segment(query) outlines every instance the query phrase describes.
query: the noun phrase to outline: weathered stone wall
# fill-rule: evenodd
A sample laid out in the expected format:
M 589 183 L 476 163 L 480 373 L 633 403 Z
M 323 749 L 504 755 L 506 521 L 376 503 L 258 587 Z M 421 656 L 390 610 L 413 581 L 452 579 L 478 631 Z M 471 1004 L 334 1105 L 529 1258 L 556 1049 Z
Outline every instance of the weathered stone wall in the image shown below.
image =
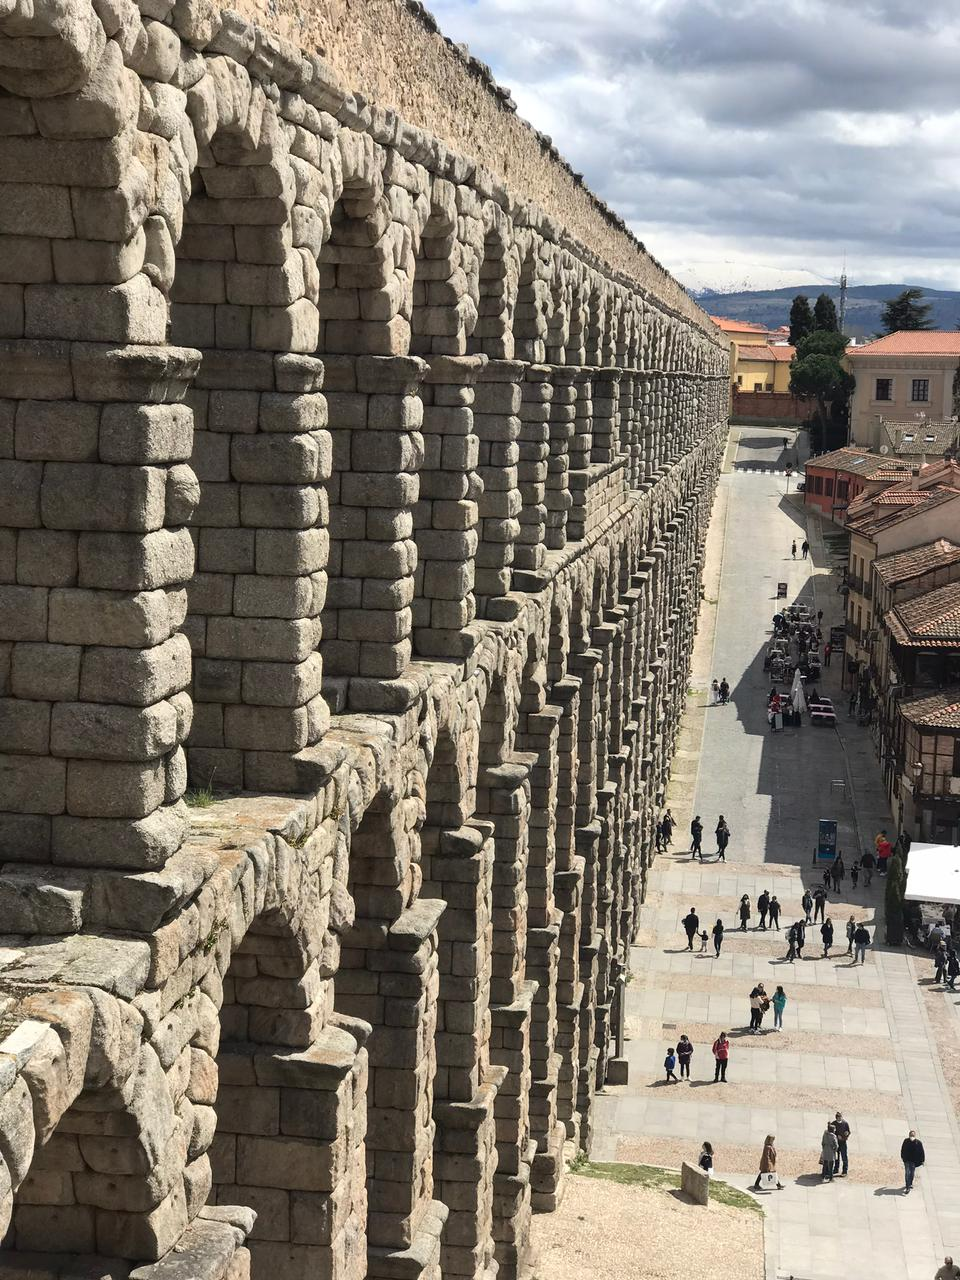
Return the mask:
M 413 125 L 352 95 L 324 62 L 201 0 L 0 0 L 0 1127 L 0 1276 L 361 1280 L 516 1275 L 533 1212 L 552 1209 L 562 1191 L 564 1143 L 590 1148 L 592 1095 L 606 1078 L 627 959 L 682 703 L 700 589 L 700 561 L 725 432 L 726 349 L 698 311 L 508 111 L 485 136 L 445 116 L 437 78 L 451 75 L 454 110 L 493 111 L 494 92 L 400 7 L 372 4 L 357 31 L 386 34 L 358 77 L 387 91 L 390 40 L 432 66 Z M 475 139 L 500 178 L 423 129 Z M 346 50 L 345 18 L 330 9 L 331 47 Z

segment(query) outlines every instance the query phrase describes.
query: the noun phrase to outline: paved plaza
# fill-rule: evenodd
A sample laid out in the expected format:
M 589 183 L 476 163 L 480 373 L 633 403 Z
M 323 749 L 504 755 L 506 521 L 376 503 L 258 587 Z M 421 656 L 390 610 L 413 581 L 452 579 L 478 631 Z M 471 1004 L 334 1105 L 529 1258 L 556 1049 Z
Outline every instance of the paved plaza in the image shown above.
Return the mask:
M 884 947 L 881 933 L 862 967 L 846 956 L 845 922 L 852 915 L 874 931 L 884 882 L 852 891 L 849 881 L 827 904 L 837 937 L 830 958 L 823 959 L 819 925 L 809 928 L 802 961 L 786 963 L 785 928 L 800 915 L 802 890 L 822 879 L 811 863 L 818 817 L 836 818 L 847 868 L 889 818 L 868 731 L 848 720 L 838 659 L 818 685 L 838 707 L 838 729 L 805 726 L 771 735 L 766 722 L 763 652 L 776 602 L 777 582 L 788 583 L 788 600 L 803 599 L 824 610 L 824 630 L 843 615 L 833 566 L 839 553 L 834 529 L 806 517 L 793 479 L 784 475 L 783 430 L 735 427 L 722 476 L 707 555 L 705 597 L 687 711 L 668 801 L 678 822 L 672 849 L 653 868 L 627 995 L 629 1084 L 599 1098 L 594 1159 L 621 1159 L 669 1165 L 695 1159 L 704 1138 L 715 1145 L 717 1173 L 743 1188 L 753 1183 L 765 1134 L 775 1134 L 785 1191 L 765 1195 L 768 1279 L 929 1280 L 948 1250 L 960 1257 L 960 1138 L 946 1068 L 960 1047 L 958 997 L 927 990 L 931 966 L 924 956 Z M 851 1125 L 849 1177 L 822 1185 L 817 1165 L 822 1130 L 838 1109 Z M 749 1035 L 749 990 L 760 979 L 770 994 L 779 982 L 788 993 L 783 1032 L 773 1031 L 771 1010 L 760 1036 Z M 688 951 L 681 921 L 693 905 L 707 931 L 721 917 L 728 932 L 719 958 Z M 690 1082 L 663 1083 L 663 1053 L 685 1031 L 696 1045 Z M 904 1197 L 899 1144 L 916 1127 L 928 1157 L 912 1194 Z M 756 898 L 766 888 L 782 903 L 781 932 L 757 930 Z M 714 1084 L 711 1043 L 722 1029 L 733 1041 L 727 1083 Z M 702 815 L 706 863 L 690 861 L 688 833 L 692 813 Z M 715 862 L 713 828 L 723 812 L 733 834 L 725 863 Z M 707 706 L 710 679 L 726 677 L 733 693 L 728 706 Z M 739 932 L 735 907 L 746 892 L 755 908 L 748 932 Z M 807 535 L 812 557 L 803 561 L 798 548 Z

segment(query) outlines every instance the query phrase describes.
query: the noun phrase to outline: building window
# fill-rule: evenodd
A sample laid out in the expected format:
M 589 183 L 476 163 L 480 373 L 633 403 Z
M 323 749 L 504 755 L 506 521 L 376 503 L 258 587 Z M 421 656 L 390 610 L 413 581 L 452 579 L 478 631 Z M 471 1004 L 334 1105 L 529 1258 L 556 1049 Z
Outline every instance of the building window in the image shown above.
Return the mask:
M 845 480 L 837 480 L 837 499 L 845 500 L 848 498 L 849 482 Z
M 743 376 L 738 374 L 737 377 L 737 386 L 742 387 L 743 380 Z
M 832 478 L 825 478 L 824 483 L 824 495 L 828 497 L 833 497 L 833 491 L 834 483 Z
M 955 777 L 960 777 L 960 737 L 954 739 L 953 754 L 953 767 L 952 772 Z
M 812 490 L 815 495 L 819 495 L 822 494 L 823 484 L 823 480 L 821 476 L 817 475 L 812 478 Z
M 927 402 L 929 399 L 929 379 L 913 379 L 911 399 L 914 402 Z
M 875 399 L 878 401 L 890 401 L 893 397 L 892 391 L 893 385 L 893 380 L 889 378 L 878 378 L 876 381 L 876 390 Z
M 773 387 L 772 383 L 768 383 L 766 386 L 766 390 L 767 392 L 771 392 L 773 391 Z
M 754 383 L 754 392 L 763 392 L 763 383 Z

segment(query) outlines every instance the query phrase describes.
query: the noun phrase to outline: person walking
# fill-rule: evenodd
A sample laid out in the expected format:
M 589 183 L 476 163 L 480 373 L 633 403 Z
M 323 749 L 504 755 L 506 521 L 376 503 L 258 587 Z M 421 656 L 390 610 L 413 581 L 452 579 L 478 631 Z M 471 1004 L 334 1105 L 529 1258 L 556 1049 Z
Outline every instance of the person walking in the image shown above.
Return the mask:
M 725 1032 L 721 1032 L 713 1044 L 712 1050 L 715 1061 L 715 1073 L 714 1082 L 726 1082 L 726 1074 L 730 1048 L 729 1041 Z
M 751 915 L 751 909 L 748 895 L 744 894 L 741 898 L 738 909 L 740 924 L 740 931 L 747 931 L 747 922 Z
M 757 906 L 759 918 L 759 929 L 765 932 L 767 927 L 766 922 L 769 909 L 770 899 L 769 892 L 765 889 L 758 898 L 757 902 Z
M 856 923 L 854 918 L 851 914 L 846 924 L 845 929 L 848 945 L 846 955 L 853 955 L 854 938 L 856 931 Z
M 960 976 L 960 960 L 955 949 L 951 947 L 948 951 L 947 968 L 948 981 L 947 986 L 949 990 L 955 991 L 957 977 Z
M 718 918 L 712 930 L 712 934 L 715 951 L 715 956 L 719 957 L 723 941 L 724 933 L 724 927 L 721 919 Z
M 847 1145 L 851 1132 L 850 1127 L 840 1111 L 836 1112 L 833 1126 L 838 1145 L 837 1158 L 834 1169 L 834 1175 L 847 1176 L 848 1170 L 848 1150 Z
M 796 541 L 794 540 L 791 544 L 791 555 L 792 559 L 796 559 Z
M 719 689 L 720 702 L 722 705 L 726 705 L 729 699 L 730 691 L 730 687 L 726 677 L 722 677 L 720 682 Z
M 776 1174 L 777 1155 L 774 1135 L 766 1135 L 760 1160 L 759 1171 L 753 1189 L 759 1189 L 764 1174 Z M 785 1189 L 777 1176 L 776 1186 L 778 1190 Z
M 794 963 L 797 952 L 797 924 L 792 924 L 787 931 L 787 936 L 788 950 L 785 958 L 789 963 Z
M 802 557 L 804 560 L 807 559 L 810 548 L 809 543 L 805 538 L 802 543 L 801 548 Z
M 761 1029 L 763 1014 L 769 1003 L 763 984 L 759 982 L 752 990 L 750 994 L 750 1005 L 751 1011 L 750 1030 L 752 1034 L 757 1034 Z
M 672 835 L 675 825 L 675 821 L 669 808 L 667 808 L 661 820 L 663 832 L 664 848 L 667 848 L 672 842 Z
M 699 932 L 699 919 L 693 906 L 691 906 L 688 915 L 684 918 L 682 922 L 687 938 L 687 949 L 693 951 L 693 942 L 694 936 Z
M 814 924 L 818 919 L 822 922 L 825 918 L 825 907 L 827 895 L 824 887 L 819 885 L 814 889 Z
M 935 970 L 934 985 L 940 985 L 944 984 L 947 968 L 947 950 L 946 945 L 942 938 L 938 938 L 933 954 L 933 958 Z
M 832 1124 L 828 1122 L 821 1139 L 821 1145 L 820 1162 L 823 1180 L 832 1181 L 834 1176 L 834 1170 L 838 1149 L 838 1141 Z
M 901 1145 L 901 1160 L 904 1166 L 905 1180 L 904 1194 L 908 1194 L 912 1189 L 916 1172 L 925 1162 L 925 1154 L 922 1142 L 918 1138 L 915 1130 L 911 1129 Z
M 712 682 L 710 691 L 711 695 L 711 705 L 717 705 L 719 702 L 719 683 L 715 677 Z
M 801 900 L 801 905 L 805 915 L 805 920 L 807 924 L 811 923 L 811 914 L 813 907 L 813 899 L 808 888 L 805 890 Z
M 717 843 L 717 859 L 725 861 L 725 851 L 728 845 L 730 838 L 730 830 L 722 813 L 719 817 L 715 832 Z
M 868 850 L 861 856 L 860 866 L 864 873 L 865 881 L 865 887 L 869 888 L 872 883 L 872 877 L 876 862 L 875 855 Z
M 833 881 L 834 892 L 839 893 L 840 887 L 845 877 L 846 872 L 845 865 L 843 861 L 842 854 L 838 854 L 831 868 L 831 877 Z
M 712 1171 L 714 1160 L 714 1156 L 712 1144 L 706 1140 L 702 1145 L 701 1151 L 698 1160 L 698 1167 L 709 1175 Z
M 684 1078 L 690 1079 L 690 1064 L 694 1051 L 694 1047 L 692 1043 L 688 1038 L 686 1034 L 681 1034 L 676 1050 L 681 1080 Z
M 780 912 L 781 908 L 776 895 L 772 895 L 769 904 L 769 916 L 771 929 L 780 930 Z
M 953 1257 L 949 1256 L 945 1256 L 943 1265 L 935 1273 L 934 1280 L 960 1280 L 960 1267 L 954 1264 Z
M 706 954 L 709 941 L 709 935 L 705 929 L 700 932 L 700 955 Z
M 828 917 L 823 923 L 820 930 L 823 943 L 823 954 L 824 958 L 828 958 L 830 949 L 834 940 L 834 932 L 832 919 Z
M 796 930 L 796 950 L 797 958 L 802 959 L 802 951 L 805 944 L 805 923 L 802 921 L 797 921 L 795 926 Z
M 851 867 L 851 882 L 853 891 L 857 891 L 860 871 L 860 865 L 859 861 L 855 861 Z
M 893 848 L 884 830 L 878 839 L 876 849 L 877 863 L 880 876 L 885 877 L 887 873 L 889 862 L 892 856 Z
M 774 1012 L 774 1029 L 782 1031 L 783 1014 L 787 1000 L 786 994 L 782 985 L 778 985 L 771 1001 Z
M 701 862 L 703 861 L 702 848 L 703 826 L 700 815 L 696 815 L 692 821 L 690 826 L 692 859 L 700 858 Z
M 831 664 L 832 646 L 829 641 L 824 645 L 823 656 L 823 664 L 824 668 L 829 668 Z
M 854 965 L 858 962 L 862 965 L 865 963 L 865 953 L 866 947 L 870 945 L 870 933 L 862 922 L 858 924 L 854 934 Z
M 655 848 L 658 853 L 663 852 L 665 848 L 664 826 L 662 818 L 657 821 L 655 829 Z
M 674 1048 L 669 1046 L 664 1061 L 664 1066 L 666 1074 L 666 1083 L 673 1082 L 680 1082 L 675 1073 L 677 1061 Z

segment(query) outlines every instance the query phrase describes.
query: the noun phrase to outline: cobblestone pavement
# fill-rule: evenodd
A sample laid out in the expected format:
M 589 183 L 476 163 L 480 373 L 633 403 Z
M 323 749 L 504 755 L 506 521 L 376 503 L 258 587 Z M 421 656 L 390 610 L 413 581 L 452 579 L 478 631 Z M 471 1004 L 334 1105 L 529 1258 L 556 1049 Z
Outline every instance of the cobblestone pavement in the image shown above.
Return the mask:
M 806 599 L 825 611 L 824 626 L 840 620 L 842 605 L 830 567 L 833 529 L 809 520 L 783 471 L 782 430 L 744 427 L 733 431 L 707 551 L 706 588 L 688 706 L 668 800 L 678 821 L 673 848 L 655 866 L 628 988 L 626 1024 L 630 1082 L 599 1099 L 594 1159 L 629 1159 L 671 1164 L 696 1157 L 702 1139 L 714 1142 L 718 1172 L 740 1187 L 752 1183 L 765 1133 L 775 1133 L 786 1190 L 767 1196 L 767 1277 L 815 1280 L 868 1276 L 873 1280 L 928 1280 L 947 1251 L 960 1255 L 960 1209 L 956 1196 L 960 1137 L 942 1062 L 956 1061 L 957 1000 L 919 984 L 929 969 L 923 958 L 875 945 L 863 967 L 850 964 L 843 928 L 851 913 L 874 930 L 883 882 L 830 896 L 837 941 L 830 958 L 823 958 L 818 926 L 809 930 L 802 962 L 786 963 L 784 931 L 738 930 L 735 910 L 741 894 L 777 893 L 784 927 L 799 916 L 802 890 L 821 878 L 811 864 L 818 817 L 836 817 L 847 867 L 888 818 L 869 734 L 848 721 L 836 662 L 819 686 L 838 706 L 838 730 L 805 727 L 772 735 L 766 724 L 763 649 L 781 580 L 788 583 L 788 599 Z M 817 1175 L 820 1133 L 839 1107 L 851 1125 L 850 1177 L 822 1185 Z M 749 1035 L 749 990 L 756 980 L 784 985 L 788 998 L 783 1033 L 773 1031 L 769 1014 L 761 1036 Z M 728 930 L 720 958 L 688 952 L 680 921 L 693 904 L 708 931 L 719 914 Z M 663 1052 L 686 1030 L 695 1043 L 692 1078 L 676 1086 L 662 1083 Z M 913 1126 L 926 1144 L 927 1162 L 911 1195 L 903 1196 L 899 1144 Z M 714 1085 L 710 1044 L 721 1029 L 732 1039 L 728 1085 Z M 703 817 L 707 863 L 693 862 L 685 850 L 692 813 Z M 721 812 L 733 831 L 725 864 L 713 861 L 712 831 Z M 726 676 L 732 688 L 731 705 L 707 707 L 709 680 Z M 790 543 L 807 535 L 813 557 L 791 559 Z

